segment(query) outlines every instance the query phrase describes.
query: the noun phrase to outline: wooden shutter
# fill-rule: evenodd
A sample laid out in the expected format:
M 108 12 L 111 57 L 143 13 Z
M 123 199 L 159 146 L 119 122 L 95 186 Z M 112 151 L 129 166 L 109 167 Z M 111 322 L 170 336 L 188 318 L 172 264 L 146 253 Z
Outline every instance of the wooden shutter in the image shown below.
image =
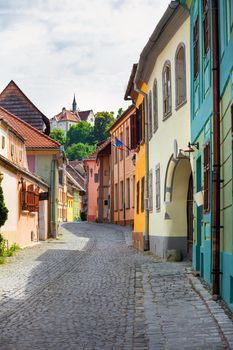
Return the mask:
M 35 211 L 38 212 L 39 212 L 39 188 L 37 188 L 39 187 L 35 188 L 34 194 L 35 200 L 34 198 L 35 204 Z
M 149 210 L 153 210 L 153 176 L 152 169 L 149 174 L 149 204 L 148 202 L 149 206 Z
M 27 200 L 28 210 L 31 212 L 35 211 L 35 200 L 34 189 L 34 185 L 32 184 L 33 185 L 28 185 L 27 190 Z
M 145 178 L 143 177 L 141 181 L 141 212 L 144 212 L 144 194 L 145 182 Z
M 210 209 L 210 169 L 210 144 L 209 142 L 205 145 L 204 150 L 204 212 L 208 212 Z
M 199 47 L 198 49 L 199 44 L 199 40 L 198 35 L 199 37 L 198 22 L 198 16 L 194 24 L 193 33 L 193 45 L 194 49 L 193 53 L 194 57 L 194 79 L 196 79 L 198 74 L 199 66 Z
M 24 181 L 22 182 L 21 195 L 21 206 L 22 210 L 28 210 L 27 205 L 27 196 L 26 185 L 26 181 Z
M 136 148 L 137 145 L 136 140 L 136 116 L 134 113 L 132 116 L 131 114 L 130 121 L 130 131 L 131 135 L 130 140 L 131 138 L 131 148 L 132 150 Z
M 137 192 L 136 205 L 136 209 L 138 215 L 139 213 L 139 204 L 140 196 L 139 198 L 140 194 L 140 183 L 138 180 L 137 185 Z
M 204 41 L 204 54 L 206 55 L 209 49 L 209 26 L 208 9 L 208 0 L 203 0 L 203 23 Z

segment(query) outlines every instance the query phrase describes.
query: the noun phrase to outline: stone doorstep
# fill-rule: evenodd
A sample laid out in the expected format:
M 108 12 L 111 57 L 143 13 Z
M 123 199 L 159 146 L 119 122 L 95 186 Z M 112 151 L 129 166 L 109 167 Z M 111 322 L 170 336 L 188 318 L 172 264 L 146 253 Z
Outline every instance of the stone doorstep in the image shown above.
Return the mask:
M 233 349 L 233 322 L 228 316 L 226 312 L 223 307 L 220 306 L 217 302 L 218 301 L 214 301 L 211 294 L 207 289 L 202 283 L 201 280 L 191 273 L 187 275 L 188 277 L 192 287 L 195 291 L 196 293 L 200 295 L 206 306 L 209 310 L 211 314 L 219 328 L 220 334 L 223 339 L 228 347 L 228 349 Z M 225 327 L 227 324 L 227 328 Z M 229 330 L 231 331 L 229 334 Z

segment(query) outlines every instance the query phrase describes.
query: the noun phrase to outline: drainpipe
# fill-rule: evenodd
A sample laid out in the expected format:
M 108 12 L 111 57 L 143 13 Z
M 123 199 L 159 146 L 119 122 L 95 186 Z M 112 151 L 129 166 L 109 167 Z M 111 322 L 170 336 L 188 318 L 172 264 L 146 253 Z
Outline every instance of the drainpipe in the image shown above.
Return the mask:
M 147 94 L 142 91 L 138 88 L 137 87 L 136 83 L 134 83 L 134 90 L 138 92 L 140 94 L 144 96 L 143 104 L 144 106 L 144 115 L 145 135 L 145 164 L 146 168 L 145 179 L 145 196 L 146 200 L 145 213 L 145 223 L 143 239 L 144 239 L 144 251 L 148 251 L 150 249 L 149 234 L 149 209 L 148 205 L 149 191 L 149 145 L 148 124 L 148 111 L 147 98 Z
M 213 84 L 212 88 L 213 98 L 213 202 L 212 225 L 212 264 L 213 286 L 213 296 L 216 300 L 219 296 L 220 292 L 220 223 L 220 110 L 219 81 L 219 63 L 218 30 L 218 0 L 212 0 L 212 50 L 213 54 L 212 65 L 212 74 Z

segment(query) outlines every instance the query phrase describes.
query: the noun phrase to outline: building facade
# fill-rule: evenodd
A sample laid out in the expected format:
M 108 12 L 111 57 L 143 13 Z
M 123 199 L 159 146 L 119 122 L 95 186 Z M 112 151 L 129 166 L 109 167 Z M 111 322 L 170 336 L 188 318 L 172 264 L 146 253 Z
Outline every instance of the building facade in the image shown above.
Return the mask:
M 1 232 L 6 240 L 9 246 L 15 243 L 22 247 L 28 246 L 40 240 L 44 240 L 48 238 L 48 201 L 47 195 L 49 186 L 38 177 L 29 172 L 27 162 L 25 140 L 16 129 L 11 126 L 5 117 L 5 113 L 0 110 L 0 172 L 1 184 L 3 191 L 6 206 L 9 210 L 7 219 L 5 223 L 1 228 Z
M 112 140 L 108 139 L 102 143 L 97 149 L 97 162 L 99 170 L 99 177 L 97 195 L 97 201 L 98 211 L 97 218 L 98 222 L 111 222 L 112 219 L 111 214 L 111 141 Z
M 116 122 L 111 126 L 110 130 L 112 147 L 111 154 L 112 163 L 111 168 L 113 199 L 112 197 L 113 219 L 113 223 L 124 225 L 133 225 L 134 219 L 134 186 L 135 166 L 132 159 L 133 153 L 131 149 L 131 129 L 132 121 L 136 112 L 135 108 L 133 105 L 128 108 Z M 116 147 L 116 139 L 122 143 L 122 147 Z
M 189 12 L 177 2 L 173 2 L 172 6 L 169 6 L 158 24 L 149 41 L 146 45 L 140 58 L 134 80 L 137 86 L 143 81 L 147 86 L 146 107 L 146 141 L 148 145 L 146 177 L 144 186 L 148 186 L 148 198 L 146 195 L 145 208 L 149 214 L 148 224 L 150 248 L 155 254 L 163 258 L 179 260 L 192 253 L 192 217 L 191 213 L 192 191 L 192 171 L 189 157 L 185 152 L 190 140 L 189 67 L 189 45 L 190 41 L 189 36 Z
M 95 222 L 97 219 L 97 194 L 99 183 L 99 176 L 98 172 L 99 170 L 98 165 L 96 161 L 96 153 L 91 154 L 89 158 L 84 160 L 84 165 L 86 172 L 86 184 L 87 206 L 87 213 L 86 211 L 88 221 Z

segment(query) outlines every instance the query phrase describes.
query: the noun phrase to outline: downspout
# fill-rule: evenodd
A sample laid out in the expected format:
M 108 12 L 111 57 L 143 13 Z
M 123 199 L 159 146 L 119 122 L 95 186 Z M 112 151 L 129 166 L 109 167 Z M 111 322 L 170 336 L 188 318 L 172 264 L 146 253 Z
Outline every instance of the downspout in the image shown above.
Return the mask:
M 218 0 L 212 0 L 212 49 L 213 53 L 212 66 L 212 73 L 213 85 L 212 89 L 213 99 L 213 171 L 213 202 L 212 225 L 212 266 L 213 284 L 213 288 L 212 292 L 215 299 L 219 298 L 220 290 L 220 220 L 220 107 L 219 84 L 219 68 L 218 25 Z
M 149 234 L 149 210 L 148 206 L 149 190 L 149 185 L 148 181 L 149 177 L 149 147 L 148 126 L 148 117 L 147 94 L 139 89 L 139 87 L 138 89 L 135 82 L 134 85 L 134 90 L 140 94 L 144 96 L 143 104 L 144 108 L 144 115 L 145 135 L 145 164 L 146 168 L 145 177 L 145 196 L 146 200 L 145 211 L 145 223 L 143 239 L 144 241 L 144 251 L 148 251 L 150 249 Z
M 56 231 L 55 212 L 55 182 L 55 159 L 52 159 L 51 167 L 51 171 L 50 190 L 50 229 L 50 236 L 54 238 L 55 236 L 56 238 Z

